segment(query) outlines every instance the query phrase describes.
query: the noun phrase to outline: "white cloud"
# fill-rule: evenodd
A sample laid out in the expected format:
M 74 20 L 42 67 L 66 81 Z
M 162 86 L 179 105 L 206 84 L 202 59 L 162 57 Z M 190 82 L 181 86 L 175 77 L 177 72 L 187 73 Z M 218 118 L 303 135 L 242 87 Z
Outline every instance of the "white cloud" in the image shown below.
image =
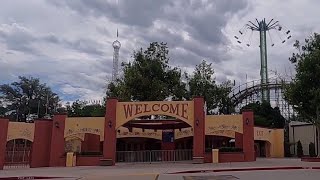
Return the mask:
M 167 42 L 170 50 L 171 63 L 191 73 L 195 65 L 205 59 L 213 64 L 218 82 L 228 79 L 234 80 L 238 83 L 244 83 L 247 74 L 248 80 L 259 79 L 260 63 L 258 36 L 256 32 L 251 42 L 252 47 L 239 46 L 233 37 L 237 34 L 239 29 L 249 20 L 265 18 L 268 20 L 274 18 L 291 30 L 293 38 L 284 44 L 280 44 L 276 34 L 271 35 L 276 44 L 274 48 L 268 47 L 268 64 L 270 71 L 276 70 L 281 74 L 290 74 L 294 69 L 287 59 L 294 51 L 292 44 L 295 39 L 302 40 L 312 33 L 319 31 L 320 27 L 318 8 L 320 4 L 317 0 L 299 1 L 300 0 L 280 1 L 272 0 L 268 1 L 240 0 L 221 1 L 177 0 L 173 1 L 167 0 L 119 0 L 118 6 L 114 0 L 105 1 L 97 0 L 80 0 L 76 1 L 62 0 L 36 0 L 25 1 L 11 0 L 3 0 L 0 7 L 0 84 L 15 81 L 19 75 L 34 76 L 49 84 L 64 100 L 87 99 L 100 99 L 103 95 L 107 81 L 111 76 L 113 50 L 111 45 L 116 37 L 116 29 L 119 29 L 121 45 L 120 56 L 120 61 L 131 61 L 132 51 L 142 47 L 146 47 L 151 41 L 160 41 Z

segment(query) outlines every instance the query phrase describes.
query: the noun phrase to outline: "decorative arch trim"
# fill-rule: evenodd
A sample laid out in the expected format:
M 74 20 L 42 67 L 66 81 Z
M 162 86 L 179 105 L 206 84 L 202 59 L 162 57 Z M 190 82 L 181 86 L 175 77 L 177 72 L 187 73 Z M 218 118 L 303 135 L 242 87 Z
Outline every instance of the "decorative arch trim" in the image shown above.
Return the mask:
M 7 141 L 9 141 L 15 139 L 24 139 L 28 140 L 32 142 L 34 141 L 34 136 L 35 124 L 33 123 L 15 122 L 9 122 L 8 126 Z
M 185 121 L 187 123 L 192 127 L 193 127 L 194 121 L 194 102 L 192 101 L 152 101 L 148 102 L 118 102 L 117 104 L 116 119 L 116 129 L 118 128 L 127 122 L 135 118 L 143 116 L 154 115 L 165 115 L 177 118 L 178 119 Z
M 153 139 L 162 140 L 162 130 L 155 131 L 153 130 L 148 129 L 143 131 L 142 129 L 138 128 L 133 128 L 131 132 L 126 128 L 124 127 L 119 127 L 117 131 L 117 138 L 133 138 L 131 137 L 140 138 L 149 138 Z

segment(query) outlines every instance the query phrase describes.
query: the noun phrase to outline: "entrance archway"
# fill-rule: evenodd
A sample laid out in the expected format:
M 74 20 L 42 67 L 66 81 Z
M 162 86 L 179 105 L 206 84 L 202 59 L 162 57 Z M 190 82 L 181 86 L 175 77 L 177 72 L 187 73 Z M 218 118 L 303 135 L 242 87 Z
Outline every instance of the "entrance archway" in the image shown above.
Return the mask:
M 190 101 L 163 101 L 141 102 L 118 102 L 118 100 L 113 98 L 107 100 L 106 123 L 104 147 L 111 147 L 104 150 L 104 158 L 111 160 L 113 164 L 115 164 L 116 154 L 116 145 L 117 129 L 122 126 L 126 126 L 129 128 L 133 127 L 138 128 L 148 129 L 145 125 L 149 122 L 135 122 L 131 123 L 132 127 L 127 126 L 129 121 L 136 121 L 136 118 L 145 116 L 156 115 L 162 115 L 175 118 L 173 119 L 167 119 L 168 121 L 172 120 L 178 123 L 173 125 L 169 123 L 165 125 L 163 118 L 160 125 L 156 123 L 149 124 L 149 129 L 159 129 L 164 130 L 164 129 L 173 130 L 175 126 L 181 121 L 187 123 L 189 125 L 180 127 L 181 128 L 192 127 L 194 132 L 193 141 L 193 162 L 204 163 L 204 136 L 205 124 L 204 101 L 202 97 L 197 97 Z M 167 143 L 164 148 L 169 147 Z M 174 144 L 173 139 L 170 143 Z M 162 137 L 165 141 L 166 137 Z M 181 126 L 184 123 L 180 123 Z M 164 140 L 162 146 L 165 143 Z M 174 131 L 171 133 L 174 134 Z M 165 127 L 167 128 L 160 128 Z
M 5 168 L 16 167 L 30 167 L 31 153 L 32 147 L 32 143 L 30 140 L 24 139 L 14 139 L 7 141 L 6 147 L 5 160 L 5 164 L 4 162 Z

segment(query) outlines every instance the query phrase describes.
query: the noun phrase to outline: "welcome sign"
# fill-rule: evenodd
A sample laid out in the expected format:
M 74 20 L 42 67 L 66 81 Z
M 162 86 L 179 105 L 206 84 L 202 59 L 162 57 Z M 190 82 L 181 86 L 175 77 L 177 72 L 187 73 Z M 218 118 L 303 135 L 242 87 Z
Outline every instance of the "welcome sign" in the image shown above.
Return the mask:
M 149 102 L 118 102 L 117 105 L 117 121 L 116 128 L 120 127 L 122 125 L 128 121 L 138 117 L 150 115 L 165 115 L 177 118 L 186 122 L 191 125 L 193 125 L 194 113 L 194 108 L 193 101 L 153 101 Z

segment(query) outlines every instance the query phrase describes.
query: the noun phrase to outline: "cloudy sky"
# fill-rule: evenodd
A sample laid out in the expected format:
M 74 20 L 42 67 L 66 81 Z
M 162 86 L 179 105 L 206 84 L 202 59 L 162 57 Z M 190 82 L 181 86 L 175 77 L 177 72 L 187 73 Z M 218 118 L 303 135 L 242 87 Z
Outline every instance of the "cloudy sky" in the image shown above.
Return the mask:
M 258 35 L 256 31 L 251 37 L 249 31 L 243 39 L 243 43 L 250 42 L 251 46 L 239 45 L 234 38 L 235 35 L 239 36 L 238 31 L 250 20 L 266 18 L 266 20 L 277 19 L 283 27 L 292 31 L 292 38 L 282 45 L 280 38 L 284 39 L 287 37 L 274 31 L 269 32 L 275 47 L 270 46 L 271 39 L 268 35 L 268 52 L 270 76 L 274 76 L 276 70 L 281 75 L 292 75 L 294 71 L 287 58 L 295 51 L 292 46 L 295 39 L 302 40 L 314 32 L 320 32 L 320 23 L 319 14 L 320 0 L 287 0 L 283 1 L 273 0 L 264 1 L 250 0 L 138 0 L 30 0 L 26 1 L 14 0 L 1 0 L 0 13 L 0 84 L 13 82 L 20 75 L 38 77 L 53 88 L 64 101 L 99 99 L 103 96 L 107 82 L 111 77 L 113 49 L 111 45 L 116 38 L 116 29 L 119 28 L 119 39 L 122 45 L 120 52 L 120 61 L 130 62 L 133 51 L 141 47 L 145 48 L 152 41 L 167 42 L 170 50 L 170 64 L 179 67 L 185 71 L 192 72 L 194 66 L 204 59 L 213 63 L 218 83 L 227 79 L 235 80 L 237 84 L 245 83 L 247 74 L 248 80 L 259 79 L 260 64 Z

